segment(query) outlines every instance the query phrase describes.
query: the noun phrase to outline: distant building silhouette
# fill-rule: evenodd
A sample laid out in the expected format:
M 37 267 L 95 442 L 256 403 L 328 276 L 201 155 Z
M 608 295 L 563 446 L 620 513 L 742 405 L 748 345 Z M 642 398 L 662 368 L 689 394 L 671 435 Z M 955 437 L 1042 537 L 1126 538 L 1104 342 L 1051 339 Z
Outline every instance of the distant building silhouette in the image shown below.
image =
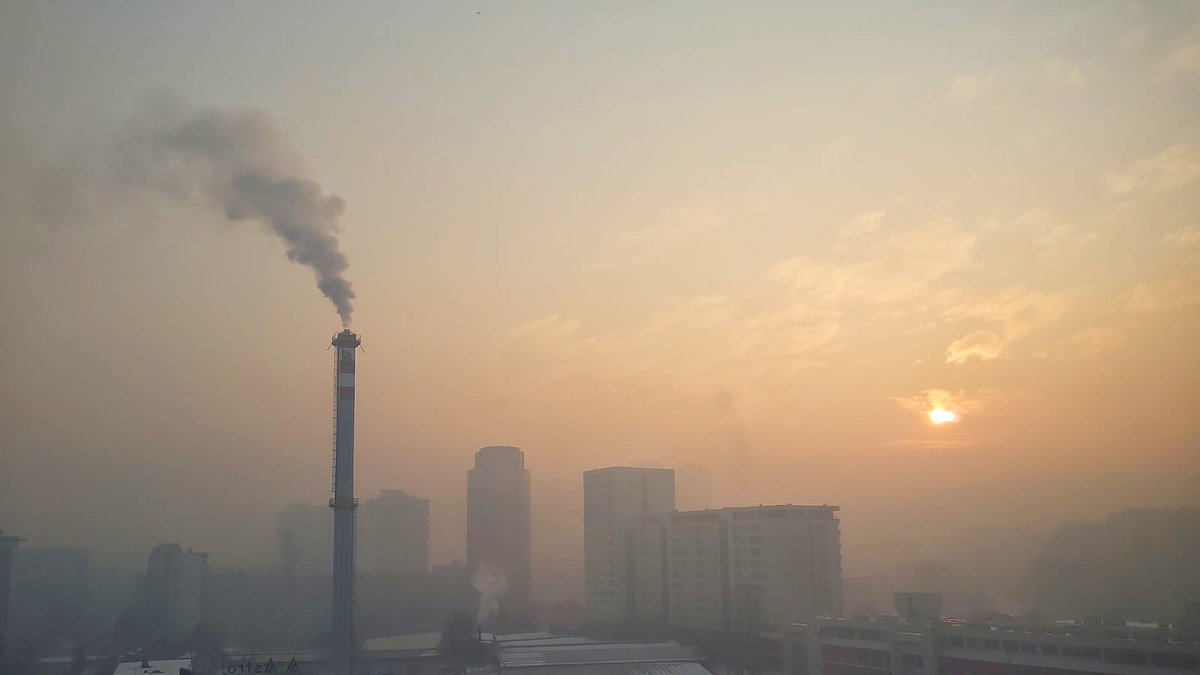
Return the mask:
M 330 574 L 332 563 L 332 513 L 328 507 L 299 504 L 291 504 L 277 518 L 277 534 L 279 542 L 279 569 L 285 576 L 307 576 L 317 574 Z
M 475 466 L 468 471 L 467 562 L 473 574 L 502 576 L 504 589 L 499 599 L 498 624 L 516 626 L 528 621 L 531 583 L 531 525 L 530 474 L 524 465 L 524 453 L 515 446 L 491 446 L 480 449 L 475 456 Z
M 584 533 L 585 607 L 588 618 L 603 621 L 653 620 L 662 611 L 661 602 L 654 603 L 660 589 L 645 584 L 662 584 L 660 570 L 653 570 L 644 564 L 637 574 L 643 577 L 643 587 L 638 589 L 634 581 L 632 529 L 647 517 L 668 515 L 675 510 L 675 475 L 673 469 L 630 467 L 610 467 L 584 472 Z M 651 537 L 640 545 L 654 546 L 658 540 Z M 642 605 L 639 611 L 634 609 L 638 602 Z
M 378 497 L 364 501 L 359 509 L 357 565 L 360 571 L 367 572 L 375 571 L 406 576 L 427 573 L 429 566 L 429 500 L 412 496 L 401 490 L 383 490 Z
M 12 584 L 9 619 L 11 635 L 58 640 L 70 639 L 82 629 L 88 602 L 89 563 L 87 550 L 80 548 L 22 548 L 15 552 L 12 563 Z
M 0 660 L 5 657 L 10 637 L 9 633 L 10 595 L 12 572 L 12 562 L 13 554 L 19 542 L 21 541 L 19 537 L 3 534 L 3 530 L 0 530 Z
M 149 555 L 147 571 L 141 580 L 142 599 L 146 615 L 155 632 L 155 637 L 178 639 L 185 637 L 203 619 L 208 573 L 207 554 L 182 549 L 178 543 L 156 545 Z
M 360 573 L 380 572 L 398 575 L 408 575 L 427 572 L 429 564 L 429 500 L 418 498 L 400 490 L 385 489 L 377 497 L 361 501 L 358 509 L 356 570 Z M 283 575 L 290 577 L 329 574 L 331 570 L 332 515 L 327 507 L 292 504 L 280 514 L 277 521 L 278 553 L 278 568 Z

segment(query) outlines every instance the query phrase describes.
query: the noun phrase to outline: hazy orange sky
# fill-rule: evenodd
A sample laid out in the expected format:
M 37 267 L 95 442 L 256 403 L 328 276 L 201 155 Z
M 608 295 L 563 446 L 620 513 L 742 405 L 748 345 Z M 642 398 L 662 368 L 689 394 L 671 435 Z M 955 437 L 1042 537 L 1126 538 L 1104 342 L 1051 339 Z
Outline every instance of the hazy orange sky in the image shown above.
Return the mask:
M 340 240 L 358 296 L 354 325 L 367 349 L 359 361 L 358 496 L 396 487 L 432 499 L 433 561 L 464 556 L 465 472 L 480 445 L 519 444 L 533 473 L 535 569 L 543 596 L 577 590 L 581 577 L 581 471 L 620 463 L 679 468 L 681 508 L 783 502 L 840 504 L 847 573 L 953 550 L 1008 533 L 1138 506 L 1200 504 L 1200 2 L 1138 3 L 481 3 L 5 3 L 0 9 L 0 430 L 0 526 L 39 545 L 88 545 L 96 558 L 141 561 L 153 543 L 173 540 L 210 553 L 215 566 L 271 563 L 274 517 L 288 502 L 324 503 L 329 489 L 332 356 L 324 350 L 339 321 L 305 269 L 286 260 L 280 243 L 250 222 L 231 223 L 204 203 L 117 198 L 88 189 L 88 161 L 151 91 L 167 90 L 199 107 L 263 109 L 287 135 L 311 178 L 346 201 Z M 925 415 L 936 404 L 960 413 L 959 423 L 933 427 Z

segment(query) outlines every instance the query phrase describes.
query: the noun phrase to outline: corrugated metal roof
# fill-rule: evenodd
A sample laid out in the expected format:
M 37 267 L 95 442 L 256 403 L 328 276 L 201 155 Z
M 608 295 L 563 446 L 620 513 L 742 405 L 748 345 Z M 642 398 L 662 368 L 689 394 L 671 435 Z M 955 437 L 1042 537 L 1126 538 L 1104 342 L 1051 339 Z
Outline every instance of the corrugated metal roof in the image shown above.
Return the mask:
M 699 663 L 691 662 L 658 662 L 656 663 L 622 663 L 546 665 L 510 668 L 504 667 L 501 675 L 713 675 Z
M 169 660 L 149 660 L 149 668 L 142 668 L 142 661 L 126 662 L 121 663 L 113 670 L 113 675 L 178 675 L 180 668 L 191 668 L 191 659 L 171 659 Z
M 637 663 L 702 661 L 703 657 L 698 650 L 671 642 L 654 643 L 606 643 L 512 647 L 504 647 L 500 654 L 500 661 L 503 668 L 529 666 L 585 664 L 632 664 Z
M 499 638 L 500 646 L 506 649 L 528 647 L 565 646 L 594 644 L 598 641 L 589 638 L 578 636 L 559 636 L 531 637 L 514 640 L 502 634 Z
M 367 639 L 363 641 L 364 649 L 369 652 L 378 651 L 425 650 L 437 648 L 441 639 L 441 632 L 427 632 L 372 638 Z

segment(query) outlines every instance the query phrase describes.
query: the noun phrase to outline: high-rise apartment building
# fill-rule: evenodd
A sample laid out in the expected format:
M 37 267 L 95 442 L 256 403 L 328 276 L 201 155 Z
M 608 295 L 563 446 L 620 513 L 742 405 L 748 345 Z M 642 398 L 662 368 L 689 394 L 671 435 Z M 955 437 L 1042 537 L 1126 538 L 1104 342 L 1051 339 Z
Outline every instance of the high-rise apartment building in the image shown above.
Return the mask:
M 359 508 L 357 566 L 360 571 L 367 572 L 373 571 L 404 576 L 426 573 L 429 566 L 429 500 L 412 496 L 401 490 L 383 490 L 378 497 L 364 501 Z
M 757 633 L 778 627 L 795 616 L 841 615 L 842 609 L 840 534 L 836 507 L 780 505 L 669 512 L 670 474 L 650 473 L 657 470 L 618 468 L 585 472 L 585 578 L 588 617 L 600 621 L 651 623 L 703 630 Z
M 611 467 L 584 472 L 584 533 L 585 603 L 588 618 L 604 621 L 658 621 L 662 613 L 662 571 L 647 564 L 635 571 L 635 556 L 652 557 L 663 545 L 661 530 L 655 530 L 655 518 L 669 515 L 675 509 L 675 478 L 673 469 L 629 467 Z M 638 579 L 644 579 L 644 585 L 639 588 Z
M 385 573 L 399 575 L 410 575 L 428 571 L 429 555 L 429 501 L 410 495 L 403 490 L 382 490 L 378 497 L 362 500 L 358 510 L 357 525 L 356 570 L 360 573 Z M 279 569 L 285 576 L 304 576 L 330 573 L 332 560 L 332 515 L 328 507 L 293 504 L 280 514 L 277 521 Z
M 148 618 L 160 637 L 178 638 L 186 636 L 203 619 L 208 570 L 207 554 L 182 549 L 178 543 L 157 545 L 149 554 L 147 571 L 142 580 L 143 599 Z
M 774 506 L 740 507 L 677 513 L 671 517 L 669 529 L 670 622 L 673 626 L 755 633 L 779 626 L 796 616 L 841 615 L 842 605 L 840 533 L 835 506 Z
M 475 466 L 468 471 L 467 556 L 471 573 L 485 577 L 480 584 L 489 587 L 503 587 L 497 598 L 498 603 L 497 614 L 493 618 L 497 625 L 517 626 L 528 620 L 531 583 L 531 521 L 530 474 L 524 464 L 524 453 L 515 446 L 491 446 L 480 449 L 475 456 Z

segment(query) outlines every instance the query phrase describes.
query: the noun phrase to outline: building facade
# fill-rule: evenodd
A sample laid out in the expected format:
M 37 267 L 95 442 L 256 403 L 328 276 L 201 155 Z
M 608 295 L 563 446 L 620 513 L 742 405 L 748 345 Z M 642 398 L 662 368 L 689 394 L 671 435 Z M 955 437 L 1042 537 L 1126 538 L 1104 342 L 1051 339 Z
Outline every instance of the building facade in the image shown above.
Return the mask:
M 194 627 L 202 621 L 204 614 L 208 571 L 207 554 L 183 549 L 176 543 L 157 545 L 149 554 L 147 571 L 142 580 L 142 592 L 147 616 L 159 637 L 174 639 L 186 637 Z
M 524 463 L 524 453 L 515 446 L 491 446 L 480 449 L 475 456 L 475 466 L 468 471 L 467 512 L 467 558 L 470 569 L 480 580 L 477 585 L 499 589 L 496 612 L 493 618 L 497 625 L 516 626 L 528 621 L 532 573 L 531 565 L 532 551 L 530 474 Z
M 429 571 L 429 500 L 410 495 L 402 490 L 384 489 L 377 497 L 360 501 L 357 517 L 356 569 L 360 573 L 382 573 L 398 575 L 409 575 Z M 332 536 L 333 517 L 328 507 L 292 504 L 277 518 L 278 570 L 287 577 L 331 574 Z
M 776 629 L 796 616 L 842 615 L 841 548 L 836 506 L 777 505 L 731 508 L 676 513 L 670 517 L 668 559 L 670 586 L 670 622 L 672 626 L 755 634 Z
M 664 543 L 659 521 L 644 523 L 644 519 L 667 516 L 675 510 L 675 477 L 672 469 L 629 467 L 611 467 L 584 472 L 584 553 L 585 609 L 589 619 L 611 622 L 649 620 L 657 622 L 662 613 L 662 588 L 637 587 L 634 577 L 662 585 L 663 558 L 659 549 Z M 659 552 L 636 568 L 634 554 L 640 549 L 641 556 Z M 644 615 L 637 613 L 640 601 Z
M 382 490 L 378 497 L 366 500 L 360 505 L 358 517 L 358 569 L 365 572 L 372 571 L 403 576 L 409 576 L 427 573 L 429 566 L 429 500 L 412 496 L 401 490 Z

